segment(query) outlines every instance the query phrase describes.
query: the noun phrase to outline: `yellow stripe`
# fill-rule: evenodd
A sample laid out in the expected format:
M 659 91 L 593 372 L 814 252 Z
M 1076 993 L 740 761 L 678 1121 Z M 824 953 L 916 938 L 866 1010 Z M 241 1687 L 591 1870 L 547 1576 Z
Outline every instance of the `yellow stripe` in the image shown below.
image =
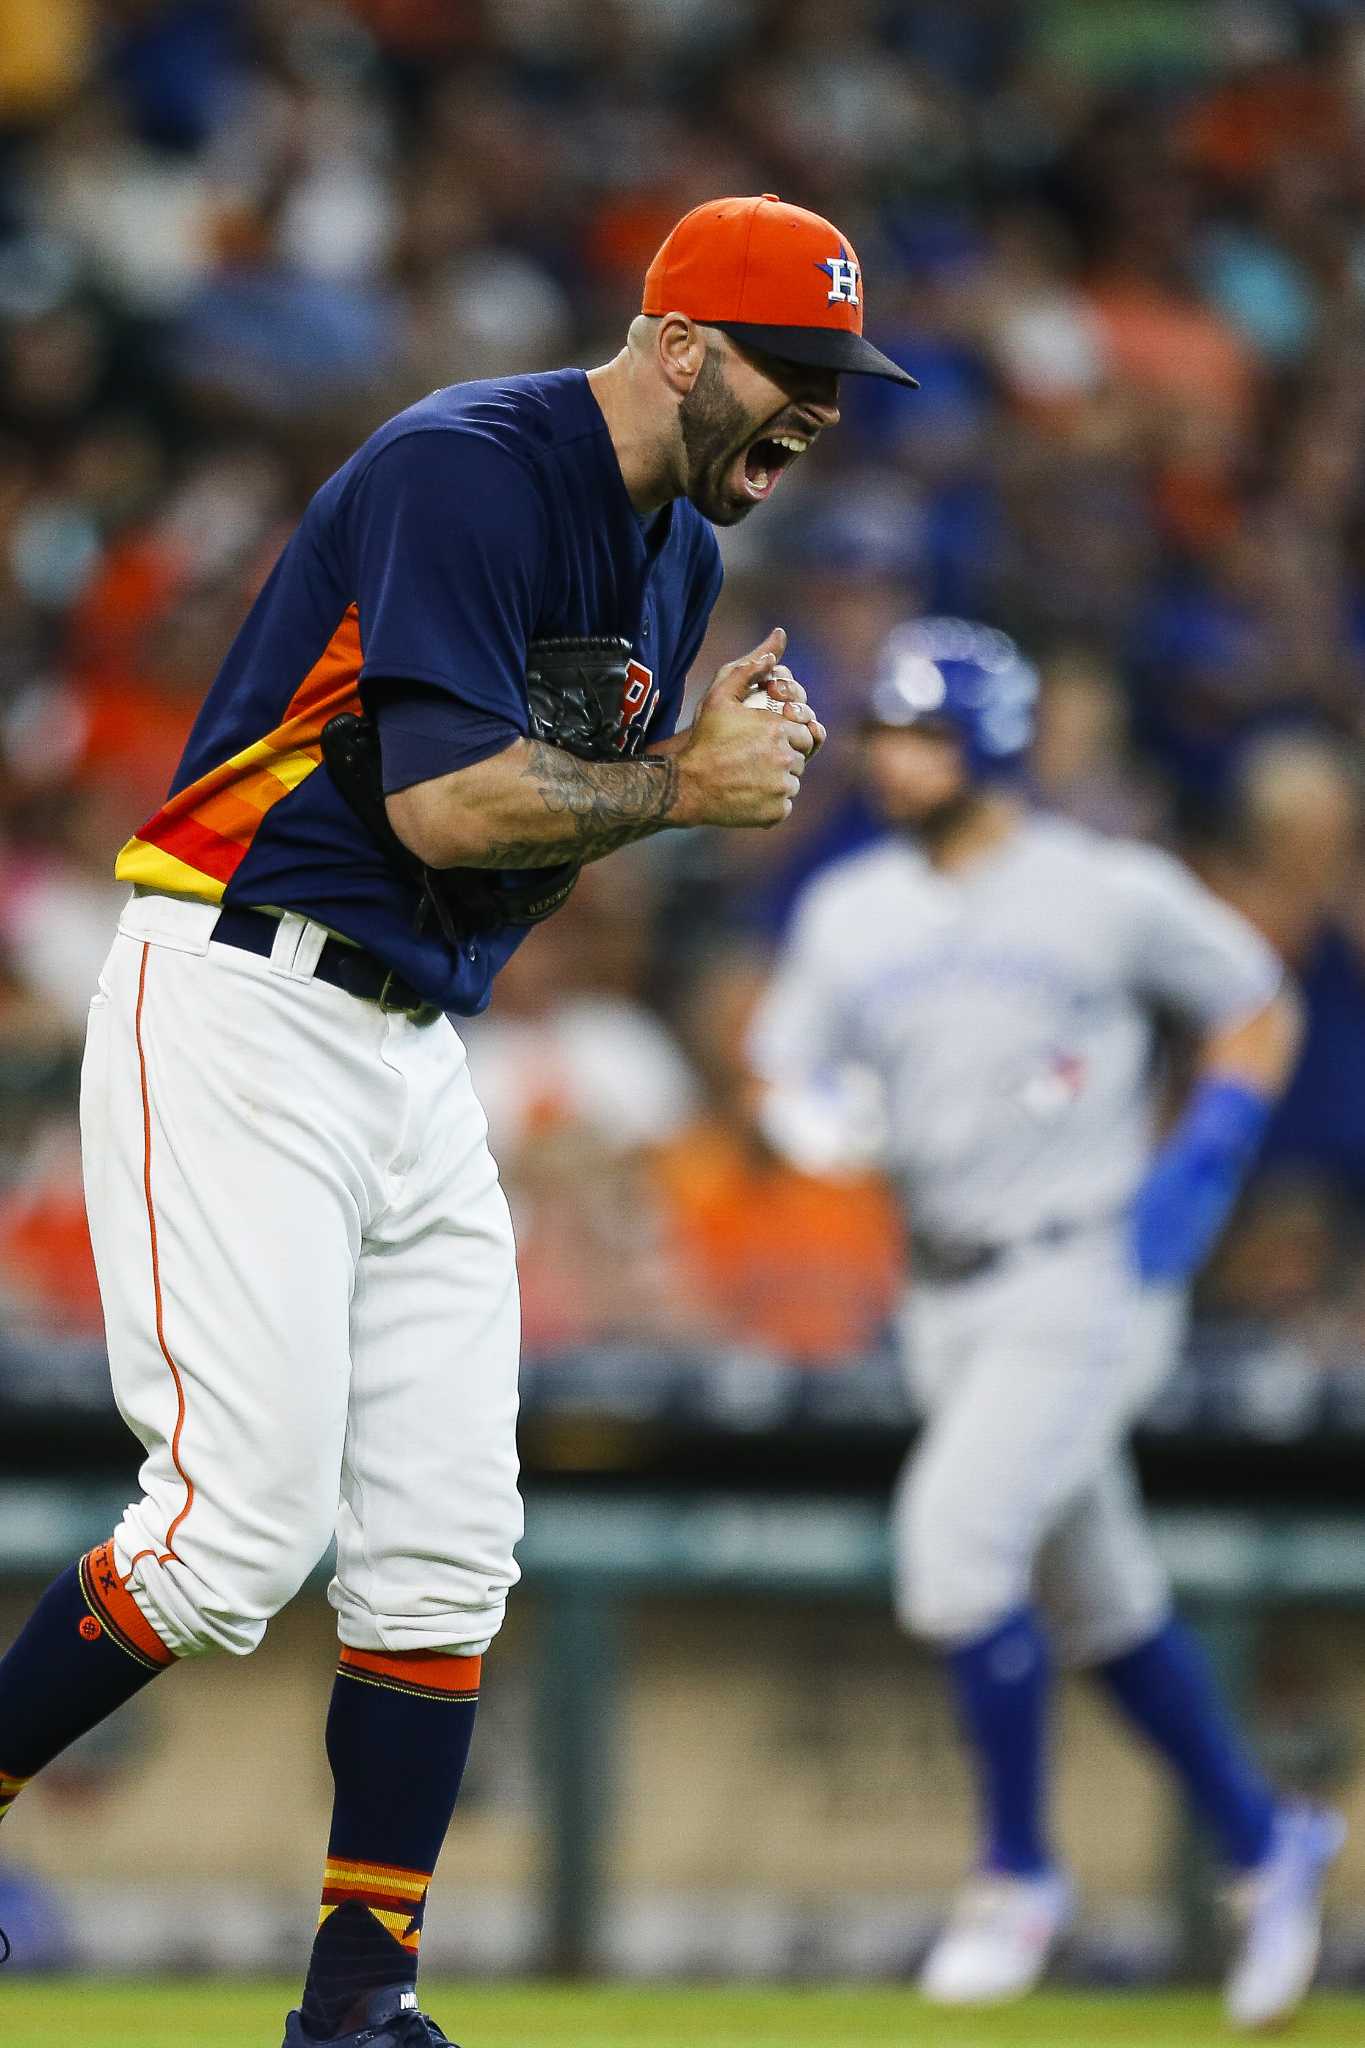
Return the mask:
M 251 744 L 226 760 L 219 769 L 212 770 L 202 779 L 206 781 L 224 775 L 226 770 L 243 770 L 270 765 L 281 756 L 277 740 L 269 736 Z M 220 788 L 229 788 L 233 785 L 225 780 L 220 783 Z M 209 800 L 215 792 L 206 794 L 205 801 Z
M 414 1930 L 409 1934 L 410 1915 L 377 1910 L 370 1906 L 371 1914 L 404 1948 L 415 1954 L 419 1948 L 421 1929 Z M 320 1912 L 318 1926 L 322 1927 L 331 1915 L 338 1910 L 338 1904 L 324 1904 Z
M 271 759 L 206 800 L 201 808 L 189 815 L 212 827 L 216 807 L 230 797 L 263 818 L 277 802 L 300 784 L 319 763 L 320 749 L 294 750 Z
M 381 1910 L 370 1907 L 371 1915 L 397 1940 L 404 1946 L 415 1950 L 420 1938 L 420 1930 L 408 1932 L 412 1916 L 404 1913 Z
M 253 743 L 228 758 L 218 767 L 209 771 L 200 780 L 204 782 L 215 781 L 218 787 L 203 794 L 202 803 L 209 804 L 214 796 L 231 790 L 244 771 L 263 768 L 279 773 L 283 764 L 303 763 L 302 768 L 288 767 L 280 778 L 289 781 L 290 787 L 321 760 L 321 749 L 318 743 L 300 748 L 281 747 L 280 736 L 287 728 L 278 728 L 275 733 Z M 238 771 L 229 780 L 228 771 Z M 191 810 L 189 815 L 198 816 L 198 810 Z M 197 783 L 188 786 L 190 790 L 199 787 Z M 182 798 L 189 791 L 181 791 Z
M 115 866 L 115 878 L 120 881 L 166 891 L 217 904 L 223 900 L 226 884 L 206 874 L 158 847 L 134 836 L 120 851 Z
M 431 1880 L 415 1874 L 407 1877 L 391 1875 L 380 1867 L 355 1866 L 327 1863 L 324 1876 L 324 1885 L 373 1890 L 391 1894 L 409 1895 L 421 1898 Z
M 320 762 L 320 748 L 315 747 L 311 749 L 299 749 L 288 752 L 268 764 L 267 772 L 291 790 L 304 780 Z

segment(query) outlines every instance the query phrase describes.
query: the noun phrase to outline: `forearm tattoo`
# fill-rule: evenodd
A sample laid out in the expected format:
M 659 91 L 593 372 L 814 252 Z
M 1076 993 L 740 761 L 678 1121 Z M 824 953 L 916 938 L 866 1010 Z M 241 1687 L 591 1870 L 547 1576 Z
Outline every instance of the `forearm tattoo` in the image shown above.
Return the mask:
M 530 781 L 547 814 L 561 822 L 562 830 L 548 837 L 492 842 L 477 865 L 504 868 L 538 867 L 568 861 L 584 864 L 666 827 L 677 801 L 679 774 L 675 760 L 665 757 L 606 762 L 587 761 L 536 740 L 530 742 L 522 776 Z

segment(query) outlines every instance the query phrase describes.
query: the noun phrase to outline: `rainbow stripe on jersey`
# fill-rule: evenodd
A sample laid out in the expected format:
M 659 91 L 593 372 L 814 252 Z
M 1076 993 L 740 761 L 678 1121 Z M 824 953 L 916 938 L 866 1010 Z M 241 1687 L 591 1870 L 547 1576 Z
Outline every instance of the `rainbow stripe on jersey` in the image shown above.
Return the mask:
M 283 720 L 274 730 L 180 790 L 127 842 L 118 855 L 114 874 L 121 881 L 219 904 L 270 810 L 304 781 L 321 762 L 320 734 L 324 725 L 336 712 L 360 709 L 358 680 L 363 661 L 357 606 L 349 605 L 326 648 L 287 704 Z

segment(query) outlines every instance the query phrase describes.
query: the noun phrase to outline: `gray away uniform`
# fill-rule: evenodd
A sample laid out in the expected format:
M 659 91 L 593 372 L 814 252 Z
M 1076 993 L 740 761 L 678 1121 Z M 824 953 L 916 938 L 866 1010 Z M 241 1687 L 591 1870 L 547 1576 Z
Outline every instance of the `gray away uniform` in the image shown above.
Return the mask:
M 1257 934 L 1166 854 L 1037 816 L 963 874 L 942 875 L 908 842 L 890 839 L 824 873 L 807 892 L 753 1030 L 755 1066 L 774 1083 L 773 1129 L 794 1133 L 794 1151 L 827 1156 L 845 1104 L 876 1080 L 880 1161 L 902 1193 L 917 1252 L 906 1322 L 909 1379 L 927 1428 L 899 1483 L 895 1513 L 898 1607 L 905 1625 L 943 1644 L 975 1639 L 1036 1594 L 1066 1660 L 1085 1665 L 1123 1653 L 1161 1625 L 1169 1592 L 1138 1505 L 1125 1434 L 1173 1365 L 1186 1318 L 1184 1290 L 1140 1285 L 1130 1263 L 1125 1217 L 1153 1148 L 1154 1034 L 1159 1013 L 1173 1014 L 1202 1033 L 1252 1015 L 1275 995 L 1282 970 Z

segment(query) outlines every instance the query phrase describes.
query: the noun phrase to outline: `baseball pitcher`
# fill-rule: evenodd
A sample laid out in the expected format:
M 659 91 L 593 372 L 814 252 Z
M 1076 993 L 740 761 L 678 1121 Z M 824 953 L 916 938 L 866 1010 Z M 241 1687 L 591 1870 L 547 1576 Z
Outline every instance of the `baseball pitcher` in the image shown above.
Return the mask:
M 1242 1938 L 1226 1996 L 1233 2020 L 1257 2026 L 1283 2018 L 1305 1994 L 1317 1958 L 1321 1875 L 1342 1840 L 1339 1817 L 1277 1798 L 1226 1719 L 1192 1638 L 1177 1620 L 1139 1501 L 1124 1437 L 1173 1365 L 1185 1322 L 1187 1285 L 1219 1234 L 1294 1054 L 1299 1025 L 1277 961 L 1257 935 L 1163 851 L 1107 839 L 1028 809 L 1019 786 L 1033 719 L 1036 675 L 1005 634 L 959 619 L 910 621 L 888 639 L 863 738 L 865 773 L 887 835 L 810 886 L 755 1027 L 773 1134 L 799 1157 L 829 1156 L 874 1078 L 883 1162 L 904 1196 L 914 1254 L 906 1354 L 925 1430 L 899 1485 L 893 1518 L 900 1620 L 943 1653 L 981 1799 L 982 1838 L 977 1866 L 923 1972 L 926 1995 L 947 2004 L 1008 2000 L 1033 1987 L 1073 1913 L 1073 1889 L 1048 1837 L 1045 1729 L 1053 1658 L 1093 1671 L 1132 1726 L 1161 1754 L 1212 1833 L 1231 1878 Z M 1161 1016 L 1181 1021 L 1196 1042 L 1197 1077 L 1177 1123 L 1159 1139 L 1154 1116 L 1155 1026 Z
M 826 220 L 768 196 L 707 202 L 680 221 L 655 258 L 624 348 L 604 367 L 451 386 L 389 421 L 319 490 L 253 607 L 203 705 L 169 796 L 118 857 L 131 895 L 92 1004 L 81 1101 L 87 1194 L 116 1398 L 146 1450 L 138 1497 L 111 1536 L 55 1582 L 0 1665 L 0 1815 L 51 1757 L 170 1665 L 214 1650 L 247 1655 L 335 1538 L 339 1664 L 326 1733 L 336 1795 L 318 1933 L 287 2047 L 423 2048 L 447 2042 L 415 1991 L 424 1900 L 462 1779 L 484 1655 L 502 1620 L 521 1523 L 515 1451 L 518 1310 L 511 1227 L 454 1022 L 485 1007 L 495 974 L 534 923 L 562 904 L 581 865 L 661 829 L 774 826 L 789 814 L 823 730 L 782 661 L 782 631 L 718 674 L 689 731 L 674 733 L 682 692 L 721 582 L 714 526 L 741 521 L 837 418 L 840 372 L 914 381 L 863 338 L 861 272 L 849 241 Z

